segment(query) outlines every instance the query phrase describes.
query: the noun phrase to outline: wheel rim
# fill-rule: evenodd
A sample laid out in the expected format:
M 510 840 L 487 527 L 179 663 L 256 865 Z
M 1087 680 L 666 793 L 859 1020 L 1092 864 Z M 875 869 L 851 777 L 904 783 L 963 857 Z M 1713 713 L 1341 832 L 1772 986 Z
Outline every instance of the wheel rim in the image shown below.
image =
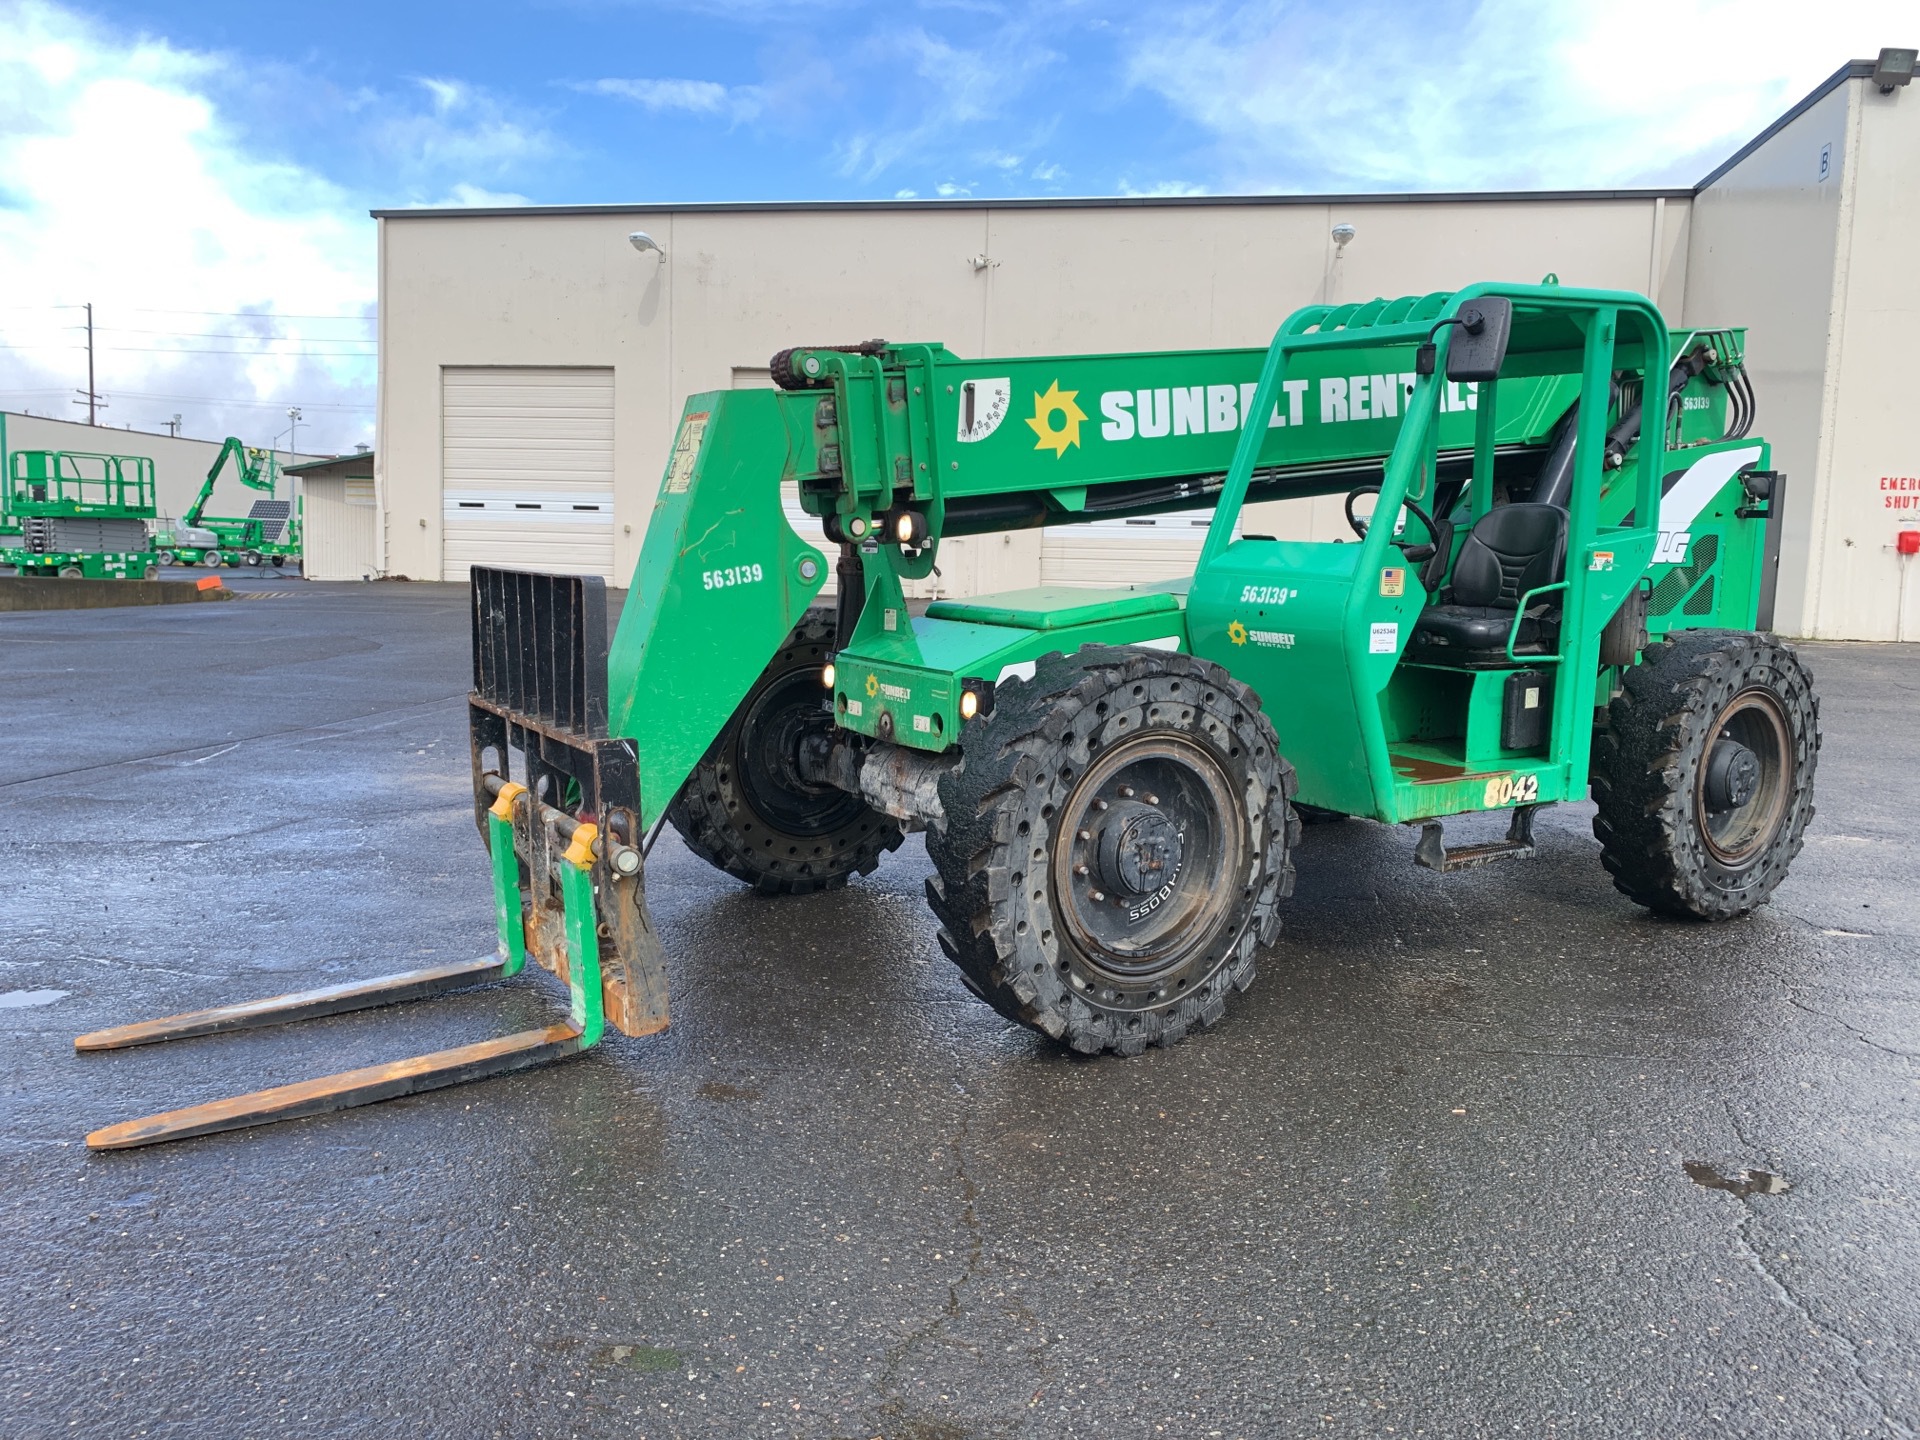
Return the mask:
M 834 724 L 817 666 L 811 666 L 777 677 L 762 690 L 743 717 L 737 748 L 737 774 L 745 799 L 762 820 L 786 835 L 811 837 L 826 834 L 856 819 L 865 805 L 861 798 L 831 786 L 810 783 L 799 770 L 799 752 L 807 736 L 829 732 Z
M 1770 691 L 1754 688 L 1736 694 L 1715 719 L 1705 759 L 1698 769 L 1695 788 L 1695 820 L 1710 855 L 1725 868 L 1738 870 L 1751 866 L 1765 853 L 1785 817 L 1792 788 L 1794 760 L 1787 718 L 1779 700 Z
M 1220 920 L 1234 908 L 1229 880 L 1244 870 L 1245 839 L 1240 826 L 1230 823 L 1234 791 L 1224 770 L 1205 748 L 1178 734 L 1145 734 L 1097 757 L 1061 808 L 1052 871 L 1055 911 L 1065 935 L 1088 963 L 1111 978 L 1137 985 L 1182 969 L 1213 940 Z

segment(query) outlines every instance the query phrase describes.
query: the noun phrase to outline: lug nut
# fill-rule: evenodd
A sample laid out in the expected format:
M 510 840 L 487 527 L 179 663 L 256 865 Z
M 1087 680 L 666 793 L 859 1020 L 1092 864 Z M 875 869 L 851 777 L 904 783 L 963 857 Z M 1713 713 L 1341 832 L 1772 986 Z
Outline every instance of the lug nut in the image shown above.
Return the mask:
M 1092 834 L 1090 829 L 1082 828 L 1077 831 L 1077 839 L 1082 842 L 1090 842 L 1092 838 Z
M 1074 866 L 1074 874 L 1081 876 L 1087 876 L 1090 872 L 1090 867 L 1084 863 Z
M 1103 902 L 1106 898 L 1103 892 L 1094 889 L 1090 897 L 1093 902 L 1098 903 Z
M 1133 798 L 1135 792 L 1131 786 L 1121 785 L 1118 790 L 1119 797 L 1128 799 Z
M 1096 798 L 1092 803 L 1092 808 L 1096 810 L 1104 812 L 1109 808 L 1108 802 L 1101 798 Z
M 1145 801 L 1148 805 L 1157 807 L 1160 803 L 1158 796 L 1150 793 L 1144 797 Z

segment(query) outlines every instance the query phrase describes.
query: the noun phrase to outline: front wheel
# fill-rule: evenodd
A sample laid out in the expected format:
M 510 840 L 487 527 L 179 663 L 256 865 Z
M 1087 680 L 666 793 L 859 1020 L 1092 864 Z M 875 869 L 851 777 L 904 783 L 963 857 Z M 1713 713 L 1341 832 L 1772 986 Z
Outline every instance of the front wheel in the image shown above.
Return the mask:
M 1813 781 L 1821 738 L 1812 678 L 1794 650 L 1768 634 L 1699 630 L 1679 633 L 1646 649 L 1643 661 L 1625 672 L 1623 691 L 1610 704 L 1607 729 L 1595 738 L 1591 784 L 1598 811 L 1593 824 L 1605 865 L 1621 892 L 1656 912 L 1705 920 L 1734 919 L 1759 907 L 1785 877 L 1813 813 Z
M 940 783 L 945 829 L 929 833 L 928 849 L 938 874 L 927 884 L 944 951 L 959 965 L 969 987 L 1006 1016 L 1083 1052 L 1135 1054 L 1220 1019 L 1230 994 L 1252 984 L 1256 951 L 1278 932 L 1278 902 L 1291 891 L 1298 824 L 1288 804 L 1296 783 L 1253 693 L 1218 667 L 1184 654 L 1104 647 L 1042 658 L 1031 681 L 1001 685 L 993 712 L 970 723 L 961 738 L 962 761 Z
M 830 659 L 836 625 L 829 611 L 809 611 L 749 691 L 669 807 L 667 816 L 691 850 L 714 866 L 768 894 L 801 894 L 840 887 L 854 874 L 871 874 L 883 852 L 897 849 L 904 839 L 901 824 L 847 791 L 809 781 L 801 773 L 798 754 L 807 738 L 834 730 L 830 691 L 822 684 L 822 670 Z

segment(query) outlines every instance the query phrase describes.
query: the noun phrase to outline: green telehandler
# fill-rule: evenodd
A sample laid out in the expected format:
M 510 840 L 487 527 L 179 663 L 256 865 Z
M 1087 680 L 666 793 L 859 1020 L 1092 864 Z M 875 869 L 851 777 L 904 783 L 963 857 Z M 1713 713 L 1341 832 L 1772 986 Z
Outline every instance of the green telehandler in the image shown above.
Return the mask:
M 1739 330 L 1670 331 L 1644 297 L 1549 281 L 1297 310 L 1262 349 L 964 360 L 933 344 L 802 347 L 773 357 L 774 390 L 705 393 L 687 401 L 618 629 L 609 642 L 599 579 L 475 569 L 470 724 L 475 814 L 492 859 L 499 952 L 484 960 L 95 1033 L 79 1048 L 104 1049 L 380 1004 L 516 973 L 530 955 L 569 984 L 570 1016 L 542 1030 L 117 1125 L 88 1137 L 95 1148 L 121 1148 L 356 1104 L 517 1068 L 592 1046 L 608 1021 L 630 1036 L 667 1026 L 666 966 L 645 900 L 645 855 L 663 823 L 712 865 L 773 896 L 837 888 L 922 829 L 934 870 L 926 895 L 966 985 L 1004 1015 L 1080 1052 L 1133 1054 L 1217 1021 L 1277 939 L 1305 812 L 1419 827 L 1414 859 L 1443 872 L 1531 854 L 1539 808 L 1592 796 L 1601 860 L 1625 896 L 1661 914 L 1715 922 L 1748 914 L 1777 887 L 1803 842 L 1821 733 L 1807 669 L 1757 618 L 1777 551 L 1783 487 L 1754 419 Z M 908 608 L 902 582 L 931 573 L 945 538 L 1201 507 L 1213 514 L 1194 573 L 1175 582 L 1025 590 Z M 1245 532 L 1249 502 L 1343 493 L 1352 536 L 1323 544 Z M 795 534 L 781 509 L 785 483 L 838 547 L 831 559 Z M 1507 820 L 1500 838 L 1450 846 L 1445 821 L 1492 810 Z M 838 597 L 816 608 L 831 563 Z
M 162 563 L 186 566 L 284 566 L 288 558 L 299 560 L 302 549 L 302 519 L 297 498 L 281 499 L 276 492 L 281 465 L 273 452 L 245 446 L 238 437 L 228 436 L 177 529 L 162 530 L 155 537 Z M 254 502 L 247 517 L 206 517 L 203 513 L 223 472 L 230 464 L 240 484 L 266 493 L 266 498 Z

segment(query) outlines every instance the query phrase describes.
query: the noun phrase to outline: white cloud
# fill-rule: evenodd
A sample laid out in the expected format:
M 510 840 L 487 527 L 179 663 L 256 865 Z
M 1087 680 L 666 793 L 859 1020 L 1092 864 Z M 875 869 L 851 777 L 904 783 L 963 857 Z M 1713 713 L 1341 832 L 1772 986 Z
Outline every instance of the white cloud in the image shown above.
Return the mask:
M 722 117 L 735 121 L 748 121 L 758 116 L 764 106 L 764 92 L 757 86 L 729 87 L 713 81 L 672 78 L 605 78 L 593 81 L 577 83 L 569 87 L 581 92 L 615 97 L 637 103 L 651 112 L 677 111 Z
M 910 189 L 900 189 L 895 192 L 894 199 L 912 199 L 917 198 L 917 191 Z
M 411 110 L 376 97 L 361 99 L 368 113 L 368 139 L 397 167 L 400 183 L 416 187 L 444 174 L 504 176 L 551 157 L 560 146 L 542 124 L 510 110 L 486 91 L 461 81 L 421 77 L 416 83 L 431 97 L 430 111 Z
M 529 197 L 515 192 L 494 191 L 465 182 L 454 184 L 443 198 L 424 202 L 418 208 L 498 208 L 528 205 L 534 203 Z
M 972 186 L 962 186 L 952 181 L 939 182 L 935 187 L 935 193 L 943 198 L 967 197 L 972 195 Z
M 310 171 L 248 151 L 210 97 L 231 92 L 231 62 L 148 38 L 124 38 L 57 6 L 26 2 L 6 9 L 0 74 L 0 272 L 9 278 L 0 317 L 0 404 L 73 417 L 72 390 L 85 385 L 85 353 L 77 303 L 95 303 L 98 388 L 109 397 L 108 422 L 151 428 L 180 411 L 190 434 L 237 433 L 263 444 L 285 427 L 285 405 L 304 406 L 303 443 L 339 449 L 372 436 L 374 250 L 365 210 L 338 186 Z
M 1030 178 L 1046 183 L 1051 183 L 1064 177 L 1066 173 L 1064 167 L 1057 163 L 1049 163 L 1036 165 L 1030 172 Z
M 1205 185 L 1176 180 L 1165 180 L 1142 187 L 1136 185 L 1128 178 L 1123 176 L 1117 181 L 1116 194 L 1127 197 L 1173 197 L 1202 195 L 1210 193 Z
M 1043 71 L 1062 58 L 1039 39 L 1035 20 L 1023 19 L 978 32 L 974 46 L 959 46 L 920 27 L 883 30 L 856 47 L 853 63 L 894 77 L 906 66 L 917 82 L 898 91 L 903 99 L 884 124 L 845 134 L 837 146 L 841 174 L 869 182 L 896 164 L 948 146 L 962 128 L 1001 119 Z M 991 164 L 1007 160 L 1017 169 L 1020 160 L 997 150 Z
M 1860 0 L 1844 5 L 1809 6 L 1796 0 L 1620 0 L 1601 8 L 1532 0 L 1485 0 L 1468 11 L 1412 10 L 1380 0 L 1320 12 L 1278 0 L 1193 7 L 1132 40 L 1125 77 L 1215 135 L 1220 178 L 1232 189 L 1407 189 L 1595 187 L 1694 180 L 1851 56 L 1868 54 L 1912 22 L 1912 0 Z

